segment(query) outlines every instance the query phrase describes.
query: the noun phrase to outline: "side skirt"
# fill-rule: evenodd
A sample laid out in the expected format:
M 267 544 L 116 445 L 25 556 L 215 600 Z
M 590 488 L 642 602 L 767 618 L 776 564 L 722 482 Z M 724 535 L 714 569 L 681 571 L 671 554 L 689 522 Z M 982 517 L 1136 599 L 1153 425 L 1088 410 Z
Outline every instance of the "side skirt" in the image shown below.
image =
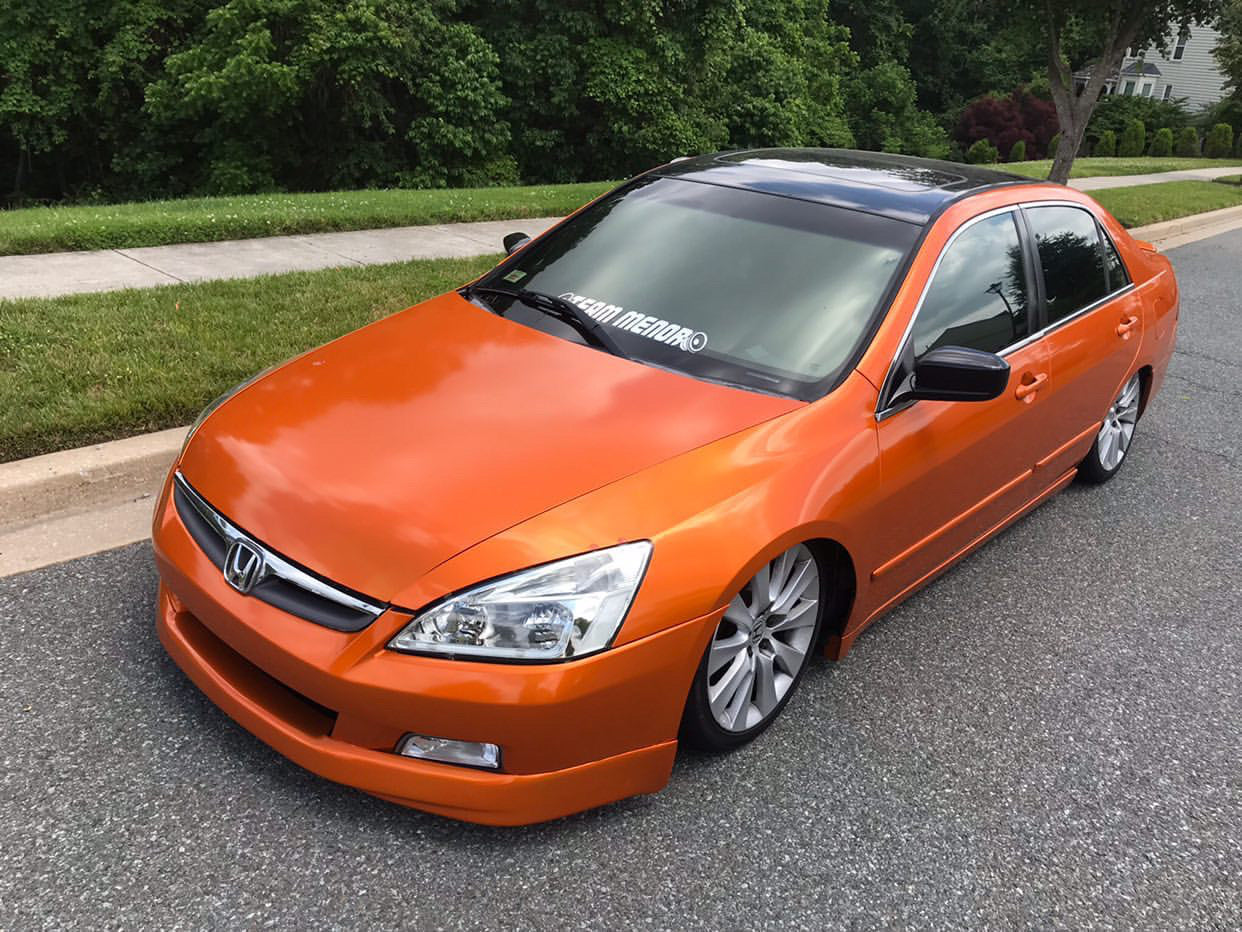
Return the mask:
M 918 590 L 922 588 L 1001 531 L 1034 509 L 1068 485 L 1074 478 L 1077 472 L 1077 466 L 1067 472 L 1034 498 L 976 538 L 927 574 L 890 599 L 847 633 L 830 637 L 825 644 L 825 654 L 829 659 L 838 660 L 843 659 L 859 635 L 877 619 Z

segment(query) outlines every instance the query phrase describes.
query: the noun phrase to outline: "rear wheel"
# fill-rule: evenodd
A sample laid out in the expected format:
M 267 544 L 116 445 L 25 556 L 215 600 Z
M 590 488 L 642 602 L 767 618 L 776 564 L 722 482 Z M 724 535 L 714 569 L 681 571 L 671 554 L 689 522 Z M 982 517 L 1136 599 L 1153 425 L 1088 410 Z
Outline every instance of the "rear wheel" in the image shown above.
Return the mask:
M 1107 413 L 1090 451 L 1084 459 L 1079 469 L 1080 475 L 1090 483 L 1102 483 L 1112 478 L 1120 468 L 1130 448 L 1138 418 L 1142 384 L 1140 375 L 1136 373 L 1125 385 Z
M 682 740 L 706 750 L 726 750 L 745 744 L 767 728 L 785 706 L 804 672 L 817 638 L 825 603 L 821 569 L 815 554 L 804 544 L 799 544 L 770 561 L 735 596 L 721 619 L 699 667 L 683 717 Z

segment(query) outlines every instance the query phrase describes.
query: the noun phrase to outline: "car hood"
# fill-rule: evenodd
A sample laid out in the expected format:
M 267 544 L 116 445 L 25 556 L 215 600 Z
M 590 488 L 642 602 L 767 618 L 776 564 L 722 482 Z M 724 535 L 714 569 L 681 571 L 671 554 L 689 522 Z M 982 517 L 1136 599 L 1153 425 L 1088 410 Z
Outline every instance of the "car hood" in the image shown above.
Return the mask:
M 440 563 L 504 529 L 628 475 L 801 406 L 799 402 L 716 385 L 613 356 L 500 318 L 450 293 L 377 322 L 287 363 L 257 381 L 217 409 L 198 430 L 180 462 L 184 476 L 210 503 L 257 540 L 313 571 L 371 597 L 388 600 Z

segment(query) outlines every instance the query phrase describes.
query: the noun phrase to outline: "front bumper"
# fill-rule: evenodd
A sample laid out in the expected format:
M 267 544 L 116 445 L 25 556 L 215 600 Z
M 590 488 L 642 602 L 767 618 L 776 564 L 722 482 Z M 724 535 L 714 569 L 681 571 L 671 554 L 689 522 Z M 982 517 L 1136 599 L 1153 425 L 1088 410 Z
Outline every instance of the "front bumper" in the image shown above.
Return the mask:
M 154 543 L 160 578 L 156 630 L 169 655 L 218 706 L 263 741 L 312 772 L 396 802 L 454 818 L 490 824 L 524 824 L 543 821 L 664 787 L 671 771 L 680 716 L 697 664 L 718 619 L 715 613 L 579 661 L 547 665 L 483 663 L 397 654 L 384 646 L 406 618 L 390 612 L 356 635 L 323 628 L 232 590 L 182 526 L 166 492 L 156 513 Z M 502 771 L 486 771 L 405 758 L 392 751 L 407 732 L 500 744 Z

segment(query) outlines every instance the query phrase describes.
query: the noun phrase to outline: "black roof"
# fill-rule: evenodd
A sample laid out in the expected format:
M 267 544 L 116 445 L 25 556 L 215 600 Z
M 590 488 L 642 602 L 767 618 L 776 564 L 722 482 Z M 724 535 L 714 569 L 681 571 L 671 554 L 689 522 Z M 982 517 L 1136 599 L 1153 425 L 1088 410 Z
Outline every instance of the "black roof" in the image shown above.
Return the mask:
M 858 210 L 924 225 L 948 204 L 980 190 L 1003 185 L 1037 183 L 1032 179 L 979 166 L 890 154 L 839 149 L 773 148 L 718 153 L 679 160 L 657 169 L 655 174 L 779 195 Z

